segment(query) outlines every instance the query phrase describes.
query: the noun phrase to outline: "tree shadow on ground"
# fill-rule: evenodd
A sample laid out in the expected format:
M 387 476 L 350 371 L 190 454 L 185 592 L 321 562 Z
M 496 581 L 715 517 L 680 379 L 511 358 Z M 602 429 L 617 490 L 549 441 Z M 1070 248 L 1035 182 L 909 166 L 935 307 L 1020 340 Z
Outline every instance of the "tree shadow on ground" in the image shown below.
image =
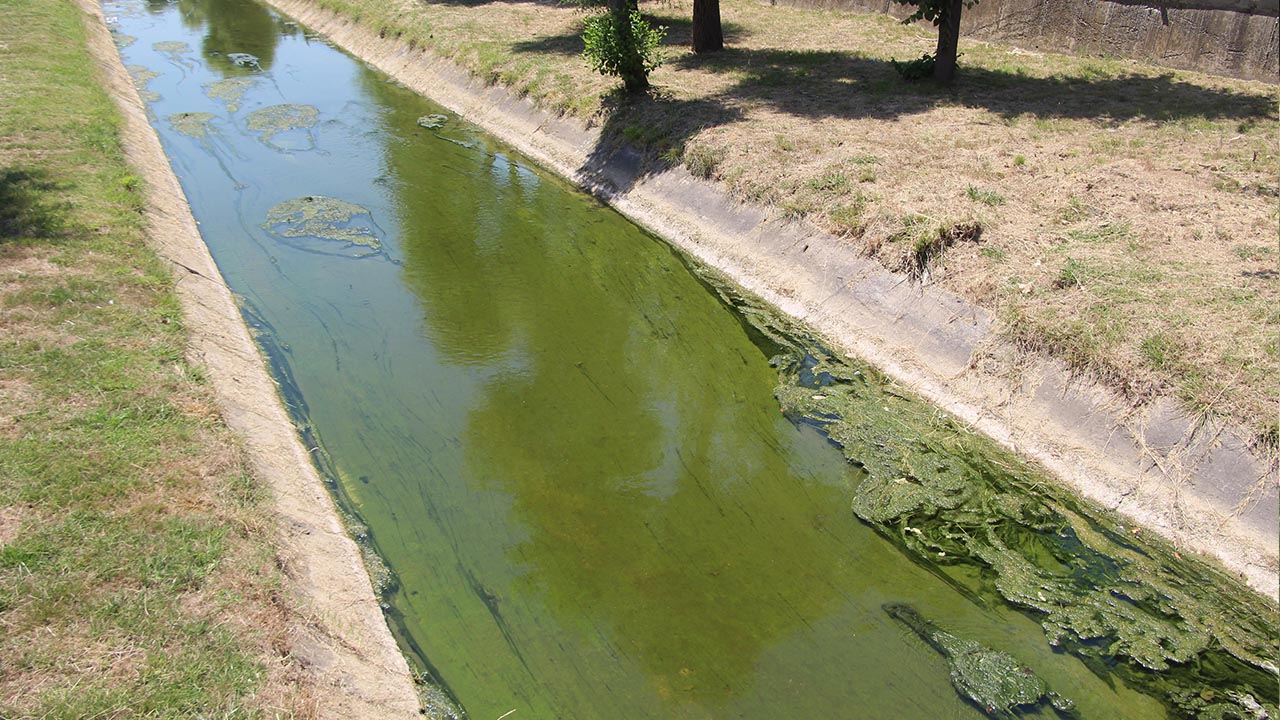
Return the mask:
M 1075 77 L 1034 77 L 1010 70 L 963 66 L 954 86 L 945 89 L 930 83 L 906 83 L 889 62 L 849 52 L 731 48 L 707 55 L 684 54 L 668 62 L 671 67 L 721 75 L 730 82 L 708 97 L 691 100 L 676 98 L 659 88 L 645 96 L 614 99 L 606 109 L 600 142 L 583 171 L 589 173 L 622 144 L 647 146 L 652 156 L 646 170 L 637 173 L 633 182 L 672 163 L 689 138 L 702 130 L 744 118 L 744 109 L 755 106 L 815 121 L 827 119 L 899 119 L 943 106 L 989 110 L 1001 120 L 1088 120 L 1114 125 L 1129 121 L 1156 123 L 1234 121 L 1242 131 L 1261 123 L 1278 120 L 1273 98 L 1179 81 L 1172 72 L 1153 75 L 1092 70 Z M 567 35 L 540 39 L 517 47 L 517 51 L 580 52 L 581 40 Z M 666 152 L 667 163 L 653 161 Z M 614 183 L 623 192 L 631 185 Z
M 584 47 L 581 35 L 583 27 L 582 22 L 577 22 L 571 32 L 560 35 L 544 36 L 516 43 L 512 46 L 514 52 L 539 54 L 550 53 L 572 56 L 582 54 Z M 662 45 L 669 48 L 681 48 L 690 47 L 692 43 L 692 19 L 646 16 L 651 25 L 664 26 L 666 30 Z M 738 23 L 722 22 L 722 31 L 727 44 L 740 42 L 750 35 L 749 31 Z
M 49 179 L 48 174 L 42 170 L 16 167 L 0 168 L 0 246 L 16 242 L 59 237 L 64 229 L 63 206 L 49 201 L 50 197 L 62 188 L 59 184 Z
M 1035 77 L 1007 70 L 962 65 L 955 86 L 942 88 L 927 82 L 909 84 L 900 78 L 890 62 L 847 52 L 728 48 L 719 54 L 682 56 L 671 62 L 674 67 L 735 76 L 737 82 L 723 93 L 723 97 L 766 104 L 779 111 L 803 117 L 869 118 L 891 119 L 928 110 L 944 104 L 985 109 L 1006 119 L 1028 116 L 1040 118 L 1167 122 L 1184 119 L 1235 120 L 1250 124 L 1278 118 L 1273 98 L 1178 81 L 1172 72 L 1155 75 L 1094 72 L 1078 77 Z
M 687 140 L 703 128 L 725 125 L 742 120 L 744 115 L 741 109 L 714 99 L 680 100 L 655 90 L 646 95 L 628 95 L 620 89 L 605 98 L 604 111 L 605 120 L 598 140 L 578 173 L 596 187 L 624 192 L 645 177 L 679 163 Z
M 435 5 L 462 7 L 476 7 L 500 3 L 509 4 L 526 4 L 560 8 L 570 7 L 576 4 L 570 0 L 452 0 L 418 0 L 418 4 L 426 6 Z

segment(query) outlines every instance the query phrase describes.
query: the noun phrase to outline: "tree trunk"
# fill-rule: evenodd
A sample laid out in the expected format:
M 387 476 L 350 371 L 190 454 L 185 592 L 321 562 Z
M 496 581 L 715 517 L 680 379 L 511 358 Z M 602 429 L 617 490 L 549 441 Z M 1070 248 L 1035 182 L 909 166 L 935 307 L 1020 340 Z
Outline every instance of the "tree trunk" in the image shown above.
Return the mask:
M 719 0 L 694 0 L 692 22 L 692 48 L 695 53 L 715 52 L 723 49 L 724 45 L 720 16 Z
M 945 4 L 938 23 L 938 39 L 935 56 L 934 80 L 940 84 L 949 85 L 953 82 L 957 63 L 958 43 L 963 0 L 942 0 Z
M 637 94 L 649 89 L 650 84 L 645 73 L 630 73 L 623 76 L 624 88 L 628 93 Z
M 631 55 L 622 62 L 619 73 L 624 83 L 625 91 L 634 94 L 647 90 L 650 86 L 642 60 L 639 56 L 635 41 L 631 34 L 631 16 L 636 10 L 638 0 L 607 0 L 607 5 L 614 20 L 615 26 L 622 35 L 619 41 L 625 53 L 628 49 Z

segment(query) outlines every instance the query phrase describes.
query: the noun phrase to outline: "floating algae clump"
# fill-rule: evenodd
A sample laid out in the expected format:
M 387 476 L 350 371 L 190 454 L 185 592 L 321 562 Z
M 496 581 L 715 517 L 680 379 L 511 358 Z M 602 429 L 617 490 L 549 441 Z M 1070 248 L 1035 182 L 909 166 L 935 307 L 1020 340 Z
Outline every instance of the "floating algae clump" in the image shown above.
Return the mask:
M 180 56 L 190 52 L 191 48 L 186 42 L 178 41 L 160 41 L 152 44 L 152 48 L 157 51 L 163 53 L 176 61 L 180 61 Z
M 896 386 L 873 369 L 833 355 L 806 330 L 700 271 L 725 302 L 740 311 L 745 328 L 780 371 L 776 395 L 789 419 L 820 428 L 865 475 L 851 501 L 853 513 L 899 547 L 909 557 L 980 604 L 995 595 L 1041 622 L 1051 644 L 1077 657 L 1102 678 L 1115 672 L 1129 685 L 1163 701 L 1173 717 L 1210 718 L 1229 709 L 1241 718 L 1280 717 L 1275 658 L 1280 654 L 1280 614 L 1272 604 L 1214 568 L 1180 557 L 1164 541 L 1134 534 L 1113 518 L 1059 488 L 1037 469 Z
M 154 79 L 160 75 L 144 66 L 138 65 L 130 65 L 126 68 L 133 79 L 140 98 L 145 102 L 149 103 L 154 102 L 160 98 L 159 94 L 147 89 L 147 85 Z
M 205 94 L 212 99 L 220 101 L 224 103 L 228 112 L 233 113 L 238 110 L 245 94 L 258 81 L 253 77 L 233 77 L 203 84 Z
M 117 47 L 121 49 L 128 47 L 138 39 L 134 36 L 121 33 L 117 33 L 113 31 L 112 33 L 113 39 Z
M 247 125 L 249 130 L 262 133 L 261 139 L 268 144 L 276 134 L 293 130 L 310 128 L 316 124 L 318 117 L 318 111 L 314 106 L 295 104 L 280 104 L 270 106 L 254 111 L 247 116 Z
M 310 252 L 358 258 L 383 254 L 378 230 L 368 210 L 358 205 L 338 199 L 322 196 L 306 196 L 277 204 L 269 210 L 265 227 L 292 247 Z
M 944 656 L 949 666 L 951 680 L 958 693 L 996 717 L 1015 717 L 1019 710 L 1030 710 L 1048 701 L 1055 710 L 1070 711 L 1074 705 L 1070 700 L 1050 691 L 1042 680 L 1010 655 L 961 638 L 944 631 L 908 605 L 893 603 L 882 607 L 888 615 L 912 630 L 931 647 Z
M 249 53 L 244 53 L 235 52 L 231 53 L 227 53 L 226 57 L 237 66 L 246 68 L 257 69 L 260 67 L 258 57 Z
M 441 114 L 431 114 L 418 118 L 417 123 L 420 126 L 427 129 L 439 129 L 448 121 L 448 116 Z
M 179 133 L 194 138 L 204 138 L 212 133 L 211 123 L 214 118 L 213 114 L 200 112 L 185 112 L 171 115 L 167 118 L 172 128 Z

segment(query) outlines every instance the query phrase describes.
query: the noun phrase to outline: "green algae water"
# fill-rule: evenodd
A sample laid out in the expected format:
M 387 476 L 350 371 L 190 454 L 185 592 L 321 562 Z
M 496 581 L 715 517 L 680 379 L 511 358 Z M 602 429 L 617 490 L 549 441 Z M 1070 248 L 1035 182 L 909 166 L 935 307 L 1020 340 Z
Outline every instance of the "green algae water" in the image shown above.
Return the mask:
M 423 701 L 432 717 L 510 718 L 1276 718 L 1276 610 L 1210 569 L 1190 563 L 1046 486 L 1036 473 L 865 368 L 829 354 L 818 341 L 459 118 L 336 50 L 310 31 L 249 0 L 121 0 L 104 6 L 210 249 L 261 341 L 300 429 L 350 517 L 403 648 L 422 676 Z

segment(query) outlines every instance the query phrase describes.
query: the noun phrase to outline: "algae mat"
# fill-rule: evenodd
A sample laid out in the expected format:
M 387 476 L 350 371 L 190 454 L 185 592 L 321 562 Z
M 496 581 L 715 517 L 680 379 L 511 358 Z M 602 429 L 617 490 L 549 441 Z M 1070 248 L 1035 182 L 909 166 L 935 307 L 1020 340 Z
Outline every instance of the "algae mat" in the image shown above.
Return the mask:
M 1246 717 L 1256 707 L 1275 714 L 1274 611 L 1241 598 L 1214 599 L 1203 591 L 1225 581 L 1043 489 L 1036 474 L 861 367 L 830 356 L 818 343 L 685 261 L 666 246 L 448 113 L 336 51 L 308 31 L 248 0 L 180 0 L 176 3 L 110 2 L 125 58 L 147 82 L 153 118 L 212 252 L 261 341 L 301 430 L 350 514 L 402 645 L 424 675 L 424 698 L 435 716 L 554 718 Z

